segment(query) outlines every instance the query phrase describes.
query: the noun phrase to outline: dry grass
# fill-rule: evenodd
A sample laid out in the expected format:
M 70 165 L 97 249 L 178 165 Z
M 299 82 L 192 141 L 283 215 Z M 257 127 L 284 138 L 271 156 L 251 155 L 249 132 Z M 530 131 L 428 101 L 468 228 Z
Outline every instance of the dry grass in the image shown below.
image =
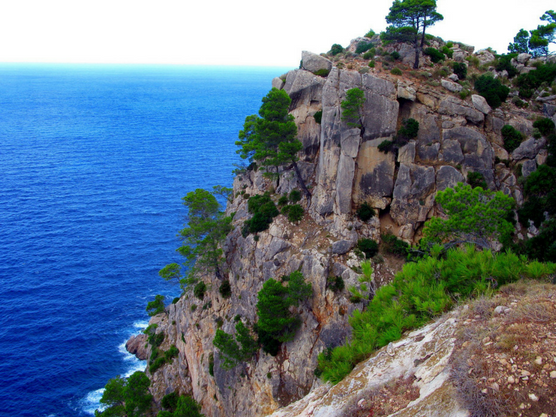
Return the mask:
M 344 412 L 343 417 L 380 417 L 390 415 L 406 407 L 412 401 L 419 397 L 419 389 L 414 383 L 415 379 L 413 376 L 408 378 L 395 380 L 377 389 L 363 393 L 346 408 L 346 412 Z
M 502 288 L 496 297 L 489 300 L 481 298 L 472 304 L 462 319 L 461 327 L 457 334 L 458 340 L 456 349 L 452 355 L 452 380 L 457 390 L 459 398 L 463 405 L 468 408 L 472 416 L 526 416 L 537 417 L 544 413 L 549 416 L 556 417 L 556 378 L 550 378 L 556 371 L 556 286 L 541 283 L 521 282 Z M 511 309 L 501 314 L 493 312 L 498 305 Z

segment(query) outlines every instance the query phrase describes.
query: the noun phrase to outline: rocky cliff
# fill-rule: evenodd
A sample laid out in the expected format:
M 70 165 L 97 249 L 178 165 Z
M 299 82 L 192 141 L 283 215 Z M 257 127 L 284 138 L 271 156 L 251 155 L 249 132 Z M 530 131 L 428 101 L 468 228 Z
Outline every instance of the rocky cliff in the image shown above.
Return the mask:
M 327 287 L 327 277 L 341 276 L 347 286 L 357 283 L 358 274 L 354 271 L 361 261 L 352 250 L 360 237 L 367 237 L 380 241 L 381 233 L 390 232 L 409 242 L 418 239 L 422 224 L 436 212 L 435 193 L 465 180 L 469 171 L 482 173 L 490 189 L 501 190 L 522 202 L 522 193 L 514 165 L 521 165 L 523 177 L 532 172 L 546 157 L 545 140 L 533 138 L 532 113 L 507 104 L 493 111 L 481 96 L 474 95 L 462 100 L 457 92 L 459 85 L 447 77 L 436 85 L 424 82 L 420 74 L 408 71 L 401 75 L 393 75 L 379 66 L 370 69 L 359 59 L 340 65 L 318 55 L 303 53 L 302 67 L 272 81 L 273 87 L 285 90 L 292 99 L 290 110 L 298 127 L 298 137 L 304 145 L 298 165 L 313 197 L 301 200 L 306 216 L 297 224 L 292 224 L 283 216 L 278 216 L 267 231 L 243 237 L 241 231 L 244 221 L 249 218 L 246 197 L 272 190 L 277 197 L 298 187 L 294 171 L 286 171 L 279 180 L 272 181 L 263 177 L 261 171 L 246 171 L 236 177 L 233 187 L 233 201 L 228 204 L 227 213 L 234 213 L 233 228 L 224 245 L 232 296 L 225 299 L 218 293 L 219 281 L 214 275 L 204 277 L 210 289 L 202 302 L 191 296 L 183 296 L 150 322 L 157 324 L 156 332 L 167 335 L 160 349 L 166 350 L 173 344 L 179 349 L 179 356 L 150 375 L 156 401 L 172 391 L 191 395 L 200 403 L 206 416 L 258 416 L 267 415 L 300 399 L 322 384 L 314 375 L 318 354 L 328 347 L 339 345 L 351 334 L 347 319 L 353 310 L 363 306 L 349 301 L 347 291 L 336 293 Z M 313 288 L 313 297 L 295 310 L 303 322 L 293 341 L 284 344 L 276 358 L 260 351 L 254 359 L 231 370 L 223 370 L 219 354 L 212 343 L 217 327 L 233 334 L 237 314 L 250 323 L 256 322 L 257 294 L 266 280 L 283 276 L 299 269 Z M 341 118 L 341 103 L 347 91 L 357 86 L 365 93 L 361 128 L 349 128 Z M 397 154 L 380 152 L 378 146 L 382 141 L 392 139 L 404 120 L 409 118 L 419 121 L 418 136 L 402 147 Z M 510 155 L 502 146 L 501 128 L 508 123 L 529 137 Z M 385 263 L 374 264 L 376 282 L 388 281 L 397 266 L 387 258 Z M 364 202 L 369 203 L 379 213 L 367 222 L 359 220 L 354 211 Z M 556 107 L 549 102 L 539 105 L 537 114 L 554 118 Z M 433 324 L 430 332 L 451 332 L 442 324 Z M 471 53 L 467 49 L 456 48 L 460 60 Z M 401 59 L 411 61 L 411 51 L 400 50 Z M 320 110 L 323 114 L 319 124 L 314 116 Z M 313 74 L 324 68 L 325 77 Z M 520 230 L 522 236 L 532 231 Z

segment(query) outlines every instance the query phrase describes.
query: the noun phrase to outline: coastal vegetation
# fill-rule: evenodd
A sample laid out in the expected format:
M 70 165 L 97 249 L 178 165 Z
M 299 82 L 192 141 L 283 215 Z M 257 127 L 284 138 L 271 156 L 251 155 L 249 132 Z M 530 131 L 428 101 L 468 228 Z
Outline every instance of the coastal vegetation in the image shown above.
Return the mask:
M 295 271 L 288 276 L 284 276 L 281 282 L 272 278 L 264 282 L 262 289 L 258 293 L 258 300 L 256 306 L 258 320 L 250 330 L 241 320 L 237 321 L 235 328 L 236 334 L 232 335 L 218 328 L 213 343 L 220 352 L 223 359 L 222 365 L 223 369 L 230 369 L 250 359 L 255 355 L 260 347 L 267 353 L 273 356 L 277 355 L 282 343 L 292 340 L 301 323 L 299 316 L 293 314 L 292 309 L 312 296 L 312 287 L 310 283 L 306 283 L 301 272 Z

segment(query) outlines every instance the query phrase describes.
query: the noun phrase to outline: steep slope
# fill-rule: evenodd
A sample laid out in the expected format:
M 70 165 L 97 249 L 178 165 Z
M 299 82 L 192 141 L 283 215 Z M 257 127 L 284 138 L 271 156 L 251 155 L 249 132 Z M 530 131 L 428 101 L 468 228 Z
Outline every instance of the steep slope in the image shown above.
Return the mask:
M 246 197 L 272 190 L 275 199 L 299 186 L 293 171 L 286 171 L 278 181 L 267 180 L 260 171 L 246 171 L 235 177 L 232 200 L 226 211 L 234 214 L 233 228 L 224 245 L 232 296 L 226 299 L 218 293 L 220 282 L 214 275 L 203 278 L 210 288 L 202 302 L 191 295 L 183 297 L 150 322 L 157 324 L 156 333 L 166 334 L 160 349 L 167 351 L 172 344 L 180 351 L 177 358 L 152 373 L 152 391 L 157 401 L 170 392 L 192 395 L 202 406 L 206 416 L 266 415 L 303 397 L 321 383 L 313 376 L 318 354 L 326 348 L 340 345 L 351 334 L 347 320 L 352 311 L 364 305 L 350 302 L 347 291 L 336 293 L 328 287 L 327 278 L 340 275 L 347 286 L 357 283 L 359 259 L 353 250 L 359 237 L 367 237 L 379 241 L 381 233 L 389 231 L 408 241 L 418 238 L 421 225 L 436 212 L 434 197 L 436 192 L 464 181 L 469 171 L 482 173 L 490 189 L 502 190 L 520 203 L 523 199 L 517 175 L 503 163 L 495 163 L 495 158 L 523 166 L 523 175 L 530 173 L 546 158 L 545 139 L 533 139 L 531 114 L 509 104 L 493 111 L 479 95 L 463 99 L 446 87 L 433 87 L 412 74 L 396 76 L 377 68 L 364 71 L 353 69 L 343 69 L 318 55 L 303 53 L 303 67 L 273 81 L 273 86 L 285 90 L 292 99 L 290 110 L 298 127 L 298 136 L 304 146 L 299 167 L 312 195 L 311 199 L 303 198 L 305 216 L 299 224 L 292 224 L 282 215 L 278 216 L 267 231 L 244 237 L 241 232 L 244 221 L 249 218 Z M 211 344 L 217 328 L 233 333 L 237 314 L 246 322 L 256 323 L 257 293 L 268 278 L 279 278 L 299 269 L 313 288 L 313 297 L 295 310 L 303 322 L 293 341 L 284 344 L 276 358 L 260 351 L 254 359 L 231 370 L 223 370 L 219 353 Z M 341 105 L 347 90 L 360 87 L 365 94 L 361 128 L 349 128 L 341 118 Z M 420 126 L 418 136 L 400 149 L 398 154 L 379 152 L 378 147 L 382 141 L 392 139 L 403 121 L 409 118 L 417 120 Z M 501 127 L 512 124 L 529 137 L 510 155 L 502 147 Z M 358 219 L 354 210 L 366 201 L 381 213 L 367 222 Z M 380 282 L 392 274 L 391 264 L 375 264 L 375 281 Z M 326 77 L 314 75 L 320 69 L 330 70 Z M 314 116 L 317 111 L 322 111 L 322 122 L 318 124 Z M 552 108 L 546 104 L 544 111 L 549 117 Z M 461 50 L 461 60 L 470 53 Z M 438 323 L 428 330 L 438 329 Z

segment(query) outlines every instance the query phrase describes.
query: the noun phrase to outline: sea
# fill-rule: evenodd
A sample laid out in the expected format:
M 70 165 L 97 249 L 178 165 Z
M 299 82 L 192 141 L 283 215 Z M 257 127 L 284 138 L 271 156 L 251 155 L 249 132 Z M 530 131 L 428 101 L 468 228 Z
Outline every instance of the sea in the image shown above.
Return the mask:
M 162 280 L 157 273 L 167 263 L 182 261 L 175 250 L 180 244 L 177 234 L 186 222 L 186 211 L 180 199 L 197 188 L 212 189 L 214 185 L 232 186 L 234 166 L 241 163 L 234 143 L 246 117 L 257 112 L 273 78 L 286 72 L 289 68 L 116 65 L 0 64 L 0 416 L 5 417 L 89 417 L 98 406 L 103 387 L 110 378 L 145 369 L 145 364 L 126 352 L 125 340 L 147 327 L 146 305 L 157 293 L 166 296 L 167 303 L 180 294 L 179 285 Z

